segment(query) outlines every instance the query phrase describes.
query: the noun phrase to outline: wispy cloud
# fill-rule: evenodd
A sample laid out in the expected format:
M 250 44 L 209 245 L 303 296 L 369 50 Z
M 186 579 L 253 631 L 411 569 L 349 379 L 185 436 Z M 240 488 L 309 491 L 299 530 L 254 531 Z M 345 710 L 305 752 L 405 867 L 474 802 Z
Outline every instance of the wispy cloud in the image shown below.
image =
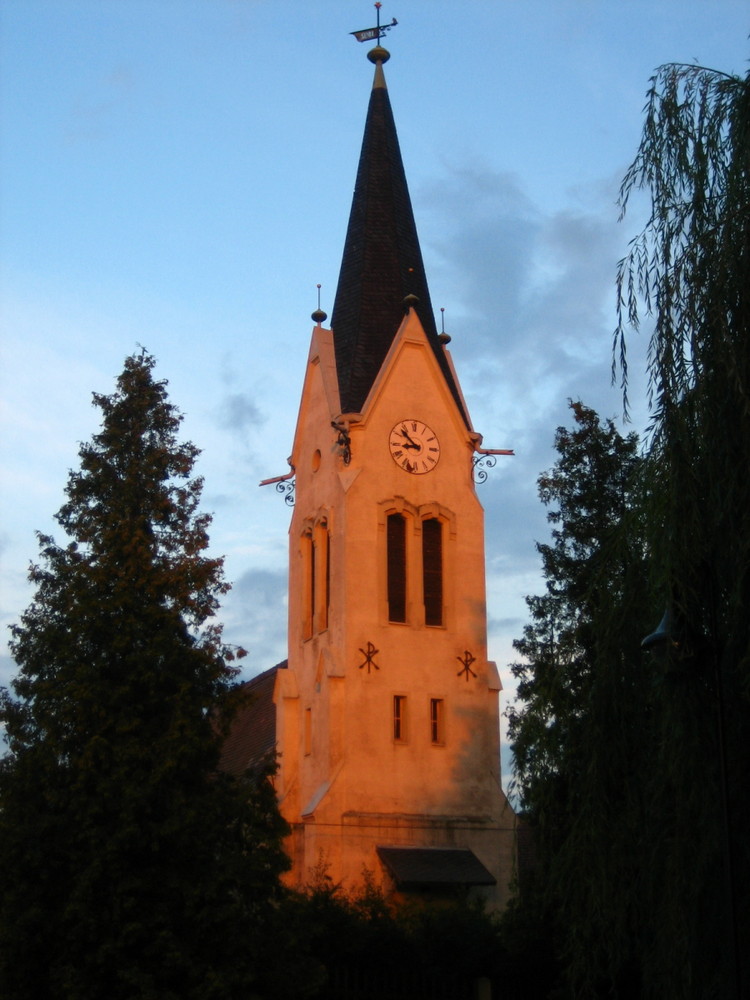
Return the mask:
M 258 569 L 245 571 L 235 582 L 222 607 L 221 616 L 225 624 L 225 635 L 229 641 L 242 645 L 249 653 L 248 659 L 242 662 L 243 672 L 251 675 L 267 668 L 285 658 L 287 654 L 287 574 L 285 568 L 277 570 Z
M 233 393 L 226 396 L 222 402 L 219 412 L 219 424 L 225 429 L 237 432 L 244 432 L 250 429 L 259 427 L 265 422 L 265 418 L 250 395 L 246 393 Z
M 503 705 L 514 699 L 514 682 L 508 666 L 516 658 L 511 642 L 521 636 L 528 614 L 524 596 L 543 591 L 540 561 L 534 542 L 549 539 L 549 525 L 537 492 L 537 477 L 555 462 L 554 439 L 557 426 L 571 423 L 567 400 L 580 398 L 607 417 L 622 411 L 619 393 L 610 384 L 611 335 L 614 324 L 614 272 L 623 241 L 615 206 L 616 178 L 604 178 L 587 188 L 571 191 L 567 204 L 545 211 L 526 191 L 521 177 L 475 163 L 447 168 L 440 182 L 418 192 L 420 214 L 426 220 L 423 236 L 435 306 L 446 304 L 446 329 L 453 337 L 451 348 L 476 429 L 484 435 L 486 447 L 515 448 L 515 457 L 501 458 L 477 493 L 485 509 L 490 655 L 497 659 L 505 688 Z

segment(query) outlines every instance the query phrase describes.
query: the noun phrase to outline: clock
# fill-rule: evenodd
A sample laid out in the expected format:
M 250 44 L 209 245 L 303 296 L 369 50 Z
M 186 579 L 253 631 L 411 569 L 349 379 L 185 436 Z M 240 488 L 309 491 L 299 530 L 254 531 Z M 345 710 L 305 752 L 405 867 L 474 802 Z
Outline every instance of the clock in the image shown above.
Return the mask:
M 437 465 L 440 455 L 440 446 L 436 435 L 429 426 L 419 420 L 407 419 L 396 423 L 389 434 L 389 449 L 394 462 L 406 472 L 418 475 L 428 473 Z

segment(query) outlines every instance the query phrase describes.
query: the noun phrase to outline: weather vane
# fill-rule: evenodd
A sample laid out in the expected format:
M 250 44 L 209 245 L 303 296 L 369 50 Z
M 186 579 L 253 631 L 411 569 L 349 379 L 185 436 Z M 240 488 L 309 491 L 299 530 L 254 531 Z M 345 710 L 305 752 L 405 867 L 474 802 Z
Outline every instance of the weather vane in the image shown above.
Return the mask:
M 377 25 L 371 28 L 350 32 L 359 42 L 363 42 L 371 40 L 380 40 L 390 28 L 398 24 L 397 20 L 393 18 L 390 24 L 381 26 L 380 21 L 380 10 L 382 5 L 379 1 L 374 4 L 377 12 Z

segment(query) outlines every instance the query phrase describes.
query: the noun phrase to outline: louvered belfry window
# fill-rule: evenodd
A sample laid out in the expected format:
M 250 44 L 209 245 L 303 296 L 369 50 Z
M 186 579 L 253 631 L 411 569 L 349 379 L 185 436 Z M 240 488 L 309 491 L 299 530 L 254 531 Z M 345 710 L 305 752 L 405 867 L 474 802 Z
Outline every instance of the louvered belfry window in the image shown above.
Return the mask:
M 429 626 L 441 626 L 443 622 L 442 550 L 442 524 L 436 517 L 422 521 L 422 547 L 423 587 L 425 614 L 425 624 Z
M 387 524 L 387 580 L 388 612 L 389 622 L 406 623 L 406 520 L 403 515 L 395 513 L 388 515 Z

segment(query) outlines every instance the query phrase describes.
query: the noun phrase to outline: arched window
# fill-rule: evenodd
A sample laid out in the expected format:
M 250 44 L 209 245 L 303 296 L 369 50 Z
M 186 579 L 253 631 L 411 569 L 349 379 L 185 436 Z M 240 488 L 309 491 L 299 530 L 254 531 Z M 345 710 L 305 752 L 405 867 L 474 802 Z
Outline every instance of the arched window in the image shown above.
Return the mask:
M 387 582 L 388 616 L 390 622 L 406 623 L 406 616 L 407 573 L 406 566 L 406 519 L 402 514 L 392 513 L 387 516 Z
M 328 626 L 328 620 L 330 597 L 330 538 L 327 521 L 324 517 L 315 526 L 313 537 L 314 559 L 314 568 L 317 572 L 317 578 L 314 582 L 314 626 L 316 631 L 324 631 Z
M 303 533 L 301 539 L 301 551 L 303 572 L 302 581 L 303 590 L 302 601 L 302 639 L 309 639 L 313 633 L 314 609 L 315 559 L 312 530 L 308 527 Z
M 381 594 L 383 613 L 391 623 L 443 628 L 447 625 L 452 597 L 452 587 L 450 577 L 453 541 L 455 537 L 455 515 L 448 509 L 434 501 L 417 507 L 399 496 L 381 501 L 380 530 L 385 543 L 381 551 L 381 570 L 385 586 Z
M 427 518 L 422 523 L 422 575 L 425 624 L 429 626 L 441 626 L 443 622 L 443 527 L 439 518 Z
M 315 633 L 325 630 L 328 626 L 330 598 L 330 537 L 327 516 L 322 515 L 314 522 L 308 521 L 301 538 L 301 551 L 303 563 L 303 595 L 302 599 L 303 619 L 303 638 L 308 639 Z

